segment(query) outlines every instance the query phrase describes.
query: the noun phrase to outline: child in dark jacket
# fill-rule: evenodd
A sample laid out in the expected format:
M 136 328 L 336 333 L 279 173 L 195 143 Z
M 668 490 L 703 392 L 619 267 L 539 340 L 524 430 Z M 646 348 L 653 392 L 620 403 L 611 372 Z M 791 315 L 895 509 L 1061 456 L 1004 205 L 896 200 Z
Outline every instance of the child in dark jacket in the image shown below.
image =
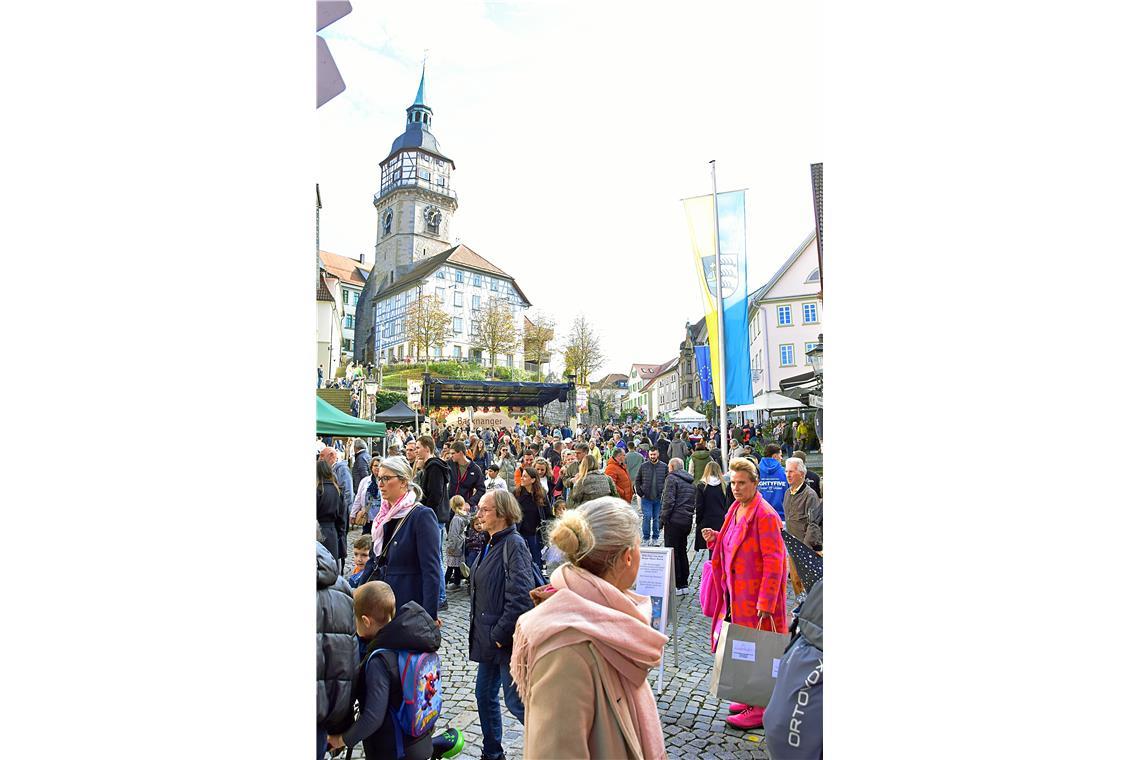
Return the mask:
M 370 558 L 372 547 L 371 537 L 368 535 L 362 535 L 355 540 L 353 544 L 353 552 L 354 566 L 348 576 L 349 585 L 354 589 L 358 587 L 366 580 L 365 569 Z
M 405 735 L 402 739 L 404 750 L 402 755 L 397 752 L 396 731 L 400 730 L 389 711 L 399 707 L 403 694 L 400 676 L 396 666 L 396 652 L 384 652 L 371 656 L 378 649 L 411 651 L 417 653 L 438 651 L 441 641 L 439 628 L 427 612 L 415 601 L 406 603 L 394 618 L 395 596 L 389 584 L 372 580 L 360 586 L 354 594 L 354 611 L 358 636 L 366 645 L 352 688 L 360 707 L 359 715 L 351 727 L 341 735 L 329 736 L 328 743 L 333 750 L 363 742 L 364 758 L 385 759 L 428 760 L 432 755 L 432 736 L 430 730 L 417 740 Z
M 467 526 L 465 533 L 465 562 L 469 568 L 473 567 L 475 559 L 482 551 L 487 541 L 487 534 L 484 532 L 480 516 L 476 513 Z M 470 589 L 470 579 L 467 580 L 468 589 Z

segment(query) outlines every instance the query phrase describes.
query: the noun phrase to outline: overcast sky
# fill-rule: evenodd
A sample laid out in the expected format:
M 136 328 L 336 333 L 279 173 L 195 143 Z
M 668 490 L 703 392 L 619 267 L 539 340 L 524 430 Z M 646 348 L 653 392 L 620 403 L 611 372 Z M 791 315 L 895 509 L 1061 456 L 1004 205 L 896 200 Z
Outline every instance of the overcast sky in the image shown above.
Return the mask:
M 405 126 L 405 110 L 414 99 L 425 49 L 428 53 L 425 101 L 433 110 L 432 131 L 456 167 L 451 179 L 460 203 L 452 225 L 452 236 L 515 277 L 535 307 L 567 327 L 577 313 L 585 314 L 601 337 L 606 360 L 592 380 L 608 372 L 628 372 L 631 363 L 661 363 L 676 355 L 686 320 L 697 321 L 703 312 L 681 198 L 712 192 L 708 160 L 717 159 L 718 190 L 747 189 L 748 290 L 760 287 L 813 228 L 809 164 L 822 161 L 820 13 L 818 2 L 705 2 L 686 12 L 646 3 L 536 2 L 385 2 L 360 0 L 350 14 L 322 31 L 348 88 L 318 111 L 320 129 L 321 249 L 344 255 L 373 257 L 377 218 L 371 199 L 379 187 L 379 164 Z

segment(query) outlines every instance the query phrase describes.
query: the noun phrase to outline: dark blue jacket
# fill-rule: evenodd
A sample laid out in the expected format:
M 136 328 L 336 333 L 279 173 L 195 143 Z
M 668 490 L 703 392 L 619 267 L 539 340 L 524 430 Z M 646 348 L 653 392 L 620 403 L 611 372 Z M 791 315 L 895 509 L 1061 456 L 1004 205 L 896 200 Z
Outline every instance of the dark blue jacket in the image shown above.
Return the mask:
M 469 657 L 473 662 L 502 664 L 510 661 L 515 625 L 519 616 L 534 607 L 529 593 L 534 586 L 531 555 L 528 546 L 513 525 L 493 535 L 471 570 L 472 599 L 469 632 Z
M 469 459 L 463 478 L 459 476 L 458 465 L 453 461 L 449 463 L 451 477 L 448 487 L 448 498 L 455 495 L 462 496 L 474 512 L 477 507 L 478 503 L 486 491 L 484 472 L 480 466 Z
M 396 609 L 401 609 L 408 601 L 415 601 L 434 619 L 438 618 L 438 598 L 441 581 L 441 539 L 438 522 L 432 509 L 418 503 L 407 516 L 407 521 L 397 535 L 392 539 L 400 519 L 389 520 L 384 527 L 384 544 L 391 540 L 387 555 L 387 572 L 385 580 L 393 589 Z

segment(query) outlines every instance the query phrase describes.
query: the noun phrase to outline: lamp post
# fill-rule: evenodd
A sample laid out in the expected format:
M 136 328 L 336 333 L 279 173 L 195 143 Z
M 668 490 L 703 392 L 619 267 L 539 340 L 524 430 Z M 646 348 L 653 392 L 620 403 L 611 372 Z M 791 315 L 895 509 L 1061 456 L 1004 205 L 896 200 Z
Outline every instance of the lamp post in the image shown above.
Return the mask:
M 813 372 L 817 377 L 822 378 L 823 374 L 823 338 L 821 333 L 818 337 L 818 342 L 811 350 L 806 353 L 808 359 L 811 365 Z

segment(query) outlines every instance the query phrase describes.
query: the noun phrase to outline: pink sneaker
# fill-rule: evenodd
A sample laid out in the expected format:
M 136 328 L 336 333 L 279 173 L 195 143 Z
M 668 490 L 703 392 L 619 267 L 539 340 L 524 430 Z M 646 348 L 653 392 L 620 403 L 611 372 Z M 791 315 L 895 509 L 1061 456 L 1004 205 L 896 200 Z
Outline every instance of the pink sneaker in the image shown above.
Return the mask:
M 729 713 L 734 714 L 742 712 L 750 708 L 750 705 L 742 703 L 732 702 L 729 706 Z
M 741 730 L 749 730 L 763 727 L 763 716 L 765 708 L 751 706 L 740 714 L 728 716 L 725 721 L 728 725 Z

